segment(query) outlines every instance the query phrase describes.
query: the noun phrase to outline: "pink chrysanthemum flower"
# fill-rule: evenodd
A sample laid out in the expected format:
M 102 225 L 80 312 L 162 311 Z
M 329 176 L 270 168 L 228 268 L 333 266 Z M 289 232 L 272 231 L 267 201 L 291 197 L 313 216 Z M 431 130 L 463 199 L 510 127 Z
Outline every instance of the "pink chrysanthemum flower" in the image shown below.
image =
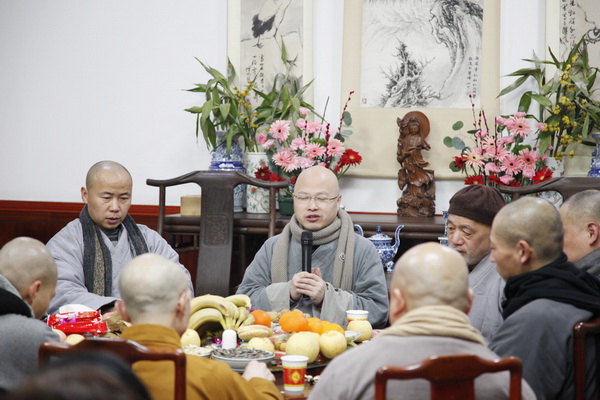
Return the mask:
M 326 151 L 326 149 L 318 144 L 314 143 L 311 143 L 306 145 L 306 149 L 305 151 L 307 156 L 312 158 L 312 159 L 320 157 L 324 155 Z
M 524 138 L 530 134 L 532 130 L 528 122 L 525 118 L 521 117 L 512 117 L 508 122 L 506 126 L 510 132 L 514 135 Z
M 519 155 L 523 164 L 524 168 L 526 167 L 535 169 L 535 164 L 540 160 L 540 156 L 538 152 L 534 150 L 524 149 L 519 152 Z
M 500 116 L 498 116 L 495 118 L 495 122 L 500 125 L 505 126 L 506 124 L 507 119 Z
M 496 142 L 494 138 L 489 136 L 482 140 L 482 146 L 483 150 L 487 152 L 490 148 L 491 149 L 495 148 L 496 144 Z
M 530 179 L 534 177 L 535 175 L 535 167 L 533 166 L 534 167 L 528 165 L 524 166 L 522 172 L 523 176 Z
M 509 144 L 514 143 L 514 137 L 509 135 L 507 136 L 502 136 L 504 137 L 500 138 L 500 142 L 503 144 Z
M 290 149 L 295 150 L 304 150 L 306 143 L 304 138 L 297 138 L 293 139 L 290 145 Z
M 270 131 L 271 135 L 276 141 L 282 142 L 288 138 L 289 134 L 290 121 L 284 120 L 279 120 L 270 125 Z
M 294 155 L 291 149 L 287 148 L 283 148 L 273 155 L 273 162 L 284 170 L 284 171 L 289 173 L 298 168 L 297 161 L 297 156 Z
M 505 172 L 505 174 L 511 175 L 515 175 L 521 171 L 521 165 L 522 167 L 521 160 L 517 156 L 511 153 L 507 155 L 501 160 L 502 164 L 500 169 Z
M 499 166 L 496 163 L 492 162 L 487 162 L 485 165 L 485 170 L 487 174 L 492 173 L 497 173 L 501 172 L 501 170 Z
M 307 127 L 306 128 L 306 132 L 310 134 L 313 134 L 321 130 L 322 124 L 323 123 L 319 122 L 308 121 Z
M 331 156 L 335 156 L 340 155 L 345 151 L 343 144 L 340 140 L 336 139 L 330 139 L 327 143 L 327 155 Z
M 488 134 L 489 133 L 487 129 L 480 129 L 475 132 L 475 136 L 479 138 L 483 138 L 487 136 Z
M 303 130 L 307 127 L 308 122 L 306 119 L 300 118 L 296 121 L 295 125 L 299 128 Z
M 514 177 L 510 175 L 504 175 L 500 177 L 499 176 L 500 181 L 505 185 L 509 185 L 514 179 Z
M 314 160 L 309 157 L 297 157 L 297 163 L 299 167 L 303 169 L 308 168 L 313 166 L 314 162 Z
M 515 118 L 524 118 L 527 114 L 524 112 L 516 112 L 513 114 Z
M 546 123 L 545 123 L 542 122 L 537 124 L 537 130 L 542 131 L 544 131 L 546 128 Z
M 484 161 L 483 162 L 483 157 L 481 154 L 481 149 L 475 148 L 474 150 L 468 151 L 466 155 L 465 154 L 466 159 L 465 161 L 467 165 L 471 166 L 471 167 L 483 165 Z
M 300 107 L 299 109 L 299 113 L 302 117 L 306 117 L 309 114 L 310 110 L 308 108 L 304 107 Z
M 260 133 L 257 137 L 257 142 L 262 145 L 263 144 L 266 142 L 268 137 L 267 136 L 265 133 Z
M 501 159 L 505 157 L 510 154 L 511 154 L 509 150 L 501 144 L 496 147 L 496 158 Z
M 270 139 L 266 141 L 260 146 L 265 150 L 267 150 L 274 146 L 275 141 L 272 139 Z

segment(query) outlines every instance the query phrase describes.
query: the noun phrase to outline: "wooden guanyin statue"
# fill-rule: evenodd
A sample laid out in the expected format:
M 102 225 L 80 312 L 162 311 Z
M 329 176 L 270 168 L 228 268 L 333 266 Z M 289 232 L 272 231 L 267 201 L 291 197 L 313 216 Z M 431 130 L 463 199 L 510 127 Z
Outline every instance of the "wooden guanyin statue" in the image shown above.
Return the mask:
M 398 216 L 415 217 L 429 217 L 435 215 L 435 190 L 434 171 L 426 168 L 430 164 L 422 158 L 422 151 L 430 150 L 430 146 L 425 139 L 429 135 L 430 129 L 429 119 L 420 111 L 414 111 L 406 114 L 402 119 L 398 118 L 397 123 L 399 127 L 400 134 L 398 142 L 397 159 L 401 166 L 398 175 L 398 185 L 403 192 L 401 197 L 397 201 L 397 212 Z

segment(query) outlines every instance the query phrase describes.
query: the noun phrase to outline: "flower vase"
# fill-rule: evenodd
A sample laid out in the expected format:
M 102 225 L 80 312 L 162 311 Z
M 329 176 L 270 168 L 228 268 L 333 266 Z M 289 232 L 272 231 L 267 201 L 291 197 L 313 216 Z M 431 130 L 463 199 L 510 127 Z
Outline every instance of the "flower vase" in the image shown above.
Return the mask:
M 212 156 L 209 170 L 230 171 L 234 171 L 245 172 L 243 161 L 243 152 L 237 140 L 233 140 L 231 144 L 229 154 L 227 154 L 227 141 L 223 138 L 224 132 L 217 132 L 217 144 L 215 148 L 212 152 Z M 234 212 L 242 212 L 246 193 L 246 189 L 244 184 L 239 184 L 234 189 Z
M 552 176 L 553 178 L 557 177 L 561 177 L 564 176 L 564 169 L 565 167 L 564 160 L 559 160 L 554 157 L 548 157 L 544 162 L 545 166 L 549 168 L 552 172 Z
M 564 160 L 558 160 L 553 157 L 548 157 L 544 162 L 545 166 L 552 171 L 552 178 L 560 177 L 564 176 L 564 166 L 565 168 Z M 544 198 L 549 201 L 558 209 L 562 203 L 562 198 L 561 194 L 555 191 L 545 191 L 543 192 L 539 192 L 539 196 Z
M 588 173 L 588 177 L 600 177 L 600 132 L 592 132 L 591 137 L 596 141 L 596 147 L 592 154 L 590 169 Z
M 246 211 L 249 213 L 269 213 L 269 190 L 250 185 L 247 185 L 246 192 Z M 246 156 L 246 172 L 249 176 L 254 177 L 256 172 L 263 167 L 268 166 L 268 158 L 266 152 L 248 152 L 244 155 Z
M 287 196 L 279 196 L 278 199 L 279 210 L 279 214 L 286 216 L 290 216 L 294 214 L 294 208 L 293 197 Z

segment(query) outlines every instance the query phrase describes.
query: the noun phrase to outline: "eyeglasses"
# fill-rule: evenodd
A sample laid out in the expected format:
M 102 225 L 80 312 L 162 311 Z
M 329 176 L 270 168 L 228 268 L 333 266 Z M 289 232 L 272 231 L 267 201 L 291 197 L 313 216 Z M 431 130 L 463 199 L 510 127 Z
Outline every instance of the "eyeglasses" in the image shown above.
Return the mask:
M 313 199 L 318 206 L 325 206 L 329 204 L 333 201 L 339 198 L 339 195 L 335 196 L 336 197 L 329 198 L 323 195 L 319 195 L 313 196 L 301 194 L 299 195 L 293 194 L 293 196 L 299 204 L 307 204 Z

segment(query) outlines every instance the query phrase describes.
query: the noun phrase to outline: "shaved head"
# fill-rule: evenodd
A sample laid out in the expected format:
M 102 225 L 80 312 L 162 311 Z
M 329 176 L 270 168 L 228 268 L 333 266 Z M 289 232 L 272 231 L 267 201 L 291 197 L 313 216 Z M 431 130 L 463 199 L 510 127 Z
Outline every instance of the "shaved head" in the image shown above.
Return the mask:
M 57 270 L 54 258 L 43 243 L 35 239 L 24 237 L 19 237 L 5 244 L 0 251 L 0 274 L 6 278 L 20 292 L 33 282 L 39 280 L 44 284 L 55 285 L 57 281 Z
M 494 220 L 492 231 L 493 237 L 510 247 L 514 247 L 521 239 L 529 244 L 540 262 L 544 265 L 558 258 L 562 252 L 563 242 L 563 230 L 559 213 L 551 203 L 539 197 L 523 197 L 506 205 L 500 210 Z
M 131 182 L 132 182 L 132 177 L 128 170 L 122 165 L 116 162 L 108 160 L 106 160 L 95 163 L 89 170 L 86 176 L 86 187 L 88 190 L 92 188 L 96 182 L 99 175 L 103 172 L 110 172 L 114 174 L 118 174 L 123 176 Z
M 466 313 L 469 307 L 468 269 L 464 258 L 456 251 L 448 247 L 432 242 L 427 242 L 411 248 L 402 255 L 395 265 L 391 290 L 399 289 L 404 296 L 406 303 L 407 311 L 423 306 L 436 305 L 450 305 Z
M 318 231 L 328 226 L 336 219 L 341 200 L 338 178 L 331 170 L 322 166 L 313 166 L 302 171 L 299 176 L 294 186 L 294 208 L 295 218 L 305 230 L 312 231 Z M 317 198 L 323 198 L 327 200 L 318 203 Z M 308 199 L 308 201 L 301 201 L 300 198 Z
M 335 174 L 329 169 L 322 166 L 313 166 L 302 171 L 297 178 L 295 189 L 299 184 L 301 188 L 305 185 L 327 188 L 331 193 L 339 193 L 339 183 Z
M 598 248 L 600 248 L 600 190 L 588 190 L 577 193 L 564 202 L 559 211 L 563 225 L 564 233 L 564 238 L 563 249 L 571 262 L 576 262 Z
M 128 314 L 133 323 L 148 322 L 161 323 L 161 319 L 170 319 L 174 313 L 178 302 L 184 292 L 189 293 L 188 281 L 185 273 L 176 263 L 162 256 L 151 253 L 146 253 L 135 258 L 122 270 L 119 280 L 120 292 Z
M 0 274 L 10 282 L 25 302 L 31 306 L 35 318 L 41 318 L 45 315 L 51 300 L 54 296 L 58 276 L 55 260 L 45 245 L 41 242 L 35 239 L 24 237 L 19 237 L 5 244 L 0 251 Z

